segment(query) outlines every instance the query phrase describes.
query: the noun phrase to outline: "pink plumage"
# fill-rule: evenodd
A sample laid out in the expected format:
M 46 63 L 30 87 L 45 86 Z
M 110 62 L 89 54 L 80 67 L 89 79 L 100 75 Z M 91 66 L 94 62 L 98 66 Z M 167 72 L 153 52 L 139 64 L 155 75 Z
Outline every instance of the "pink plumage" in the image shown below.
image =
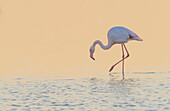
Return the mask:
M 110 48 L 115 44 L 121 44 L 122 48 L 122 52 L 123 54 L 122 59 L 115 64 L 110 68 L 109 72 L 112 71 L 115 66 L 122 61 L 123 62 L 122 67 L 122 76 L 124 80 L 124 58 L 125 60 L 128 56 L 129 58 L 129 54 L 126 47 L 124 43 L 129 42 L 127 41 L 132 40 L 143 41 L 139 36 L 130 30 L 124 27 L 114 27 L 109 30 L 107 35 L 108 39 L 108 44 L 106 46 L 104 45 L 103 44 L 100 40 L 96 40 L 90 48 L 90 57 L 94 60 L 95 60 L 93 56 L 93 54 L 95 50 L 95 45 L 97 44 L 101 45 L 99 46 L 105 50 L 109 49 Z M 125 58 L 124 53 L 124 49 L 126 50 L 127 54 L 127 55 Z

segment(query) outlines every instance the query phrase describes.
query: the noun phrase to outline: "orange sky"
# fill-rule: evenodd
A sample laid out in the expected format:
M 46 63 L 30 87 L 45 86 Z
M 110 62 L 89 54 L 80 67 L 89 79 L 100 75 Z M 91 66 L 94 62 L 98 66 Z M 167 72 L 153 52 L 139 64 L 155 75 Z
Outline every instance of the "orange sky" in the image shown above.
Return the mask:
M 100 40 L 105 44 L 107 44 L 107 40 L 106 36 L 107 32 L 111 27 L 119 25 L 120 26 L 124 26 L 130 29 L 140 36 L 144 40 L 143 42 L 133 41 L 126 44 L 131 56 L 125 62 L 126 71 L 167 71 L 170 67 L 170 43 L 169 45 L 170 37 L 169 29 L 170 23 L 170 13 L 169 0 L 142 0 L 140 1 L 134 0 L 69 0 L 65 1 L 61 0 L 0 0 L 0 7 L 1 11 L 0 20 L 0 75 L 22 73 L 22 74 L 37 73 L 44 73 L 48 74 L 51 73 L 60 75 L 61 74 L 76 74 L 107 73 L 110 67 L 121 58 L 121 49 L 120 45 L 115 45 L 109 50 L 103 50 L 97 45 L 95 53 L 96 62 L 92 61 L 89 57 L 89 48 L 96 39 Z M 115 71 L 121 71 L 121 64 L 115 68 Z

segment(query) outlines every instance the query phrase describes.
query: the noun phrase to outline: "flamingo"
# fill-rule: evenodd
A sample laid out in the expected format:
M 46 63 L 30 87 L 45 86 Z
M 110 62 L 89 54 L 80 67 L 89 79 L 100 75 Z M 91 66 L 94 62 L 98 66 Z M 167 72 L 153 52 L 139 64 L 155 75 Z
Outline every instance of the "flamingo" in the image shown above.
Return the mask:
M 114 27 L 109 30 L 107 35 L 108 39 L 108 44 L 106 46 L 104 45 L 103 44 L 100 40 L 96 40 L 92 45 L 90 48 L 90 57 L 94 60 L 95 60 L 93 56 L 93 52 L 94 54 L 96 44 L 99 44 L 101 48 L 105 50 L 109 49 L 115 44 L 121 44 L 122 50 L 122 59 L 116 63 L 110 68 L 109 72 L 111 72 L 115 66 L 121 62 L 122 62 L 122 77 L 124 80 L 124 60 L 130 56 L 128 51 L 125 45 L 125 43 L 126 43 L 130 40 L 144 41 L 139 37 L 139 36 L 132 31 L 124 27 L 118 26 L 116 27 Z M 127 53 L 126 58 L 124 54 L 124 48 L 126 52 Z

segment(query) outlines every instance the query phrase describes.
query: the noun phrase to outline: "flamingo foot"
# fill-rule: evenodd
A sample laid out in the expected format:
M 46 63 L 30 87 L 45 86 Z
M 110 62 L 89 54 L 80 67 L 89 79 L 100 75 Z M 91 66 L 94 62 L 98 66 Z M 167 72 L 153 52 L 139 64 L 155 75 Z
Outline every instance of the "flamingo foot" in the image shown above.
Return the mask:
M 111 72 L 113 69 L 115 65 L 114 65 L 110 68 L 109 72 Z

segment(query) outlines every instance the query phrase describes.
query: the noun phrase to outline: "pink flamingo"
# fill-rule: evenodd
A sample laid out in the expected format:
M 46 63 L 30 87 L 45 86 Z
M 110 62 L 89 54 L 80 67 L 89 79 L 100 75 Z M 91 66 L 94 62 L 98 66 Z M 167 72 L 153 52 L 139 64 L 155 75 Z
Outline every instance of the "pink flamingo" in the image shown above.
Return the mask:
M 111 72 L 115 66 L 121 62 L 122 60 L 122 77 L 124 80 L 124 60 L 129 57 L 129 53 L 124 43 L 129 42 L 127 41 L 132 40 L 143 41 L 139 36 L 130 30 L 124 27 L 115 27 L 111 28 L 108 32 L 107 37 L 108 35 L 108 45 L 105 46 L 100 40 L 96 40 L 90 48 L 90 57 L 94 60 L 95 60 L 93 56 L 93 54 L 95 50 L 95 45 L 97 44 L 101 45 L 99 46 L 104 49 L 105 50 L 106 50 L 112 47 L 112 45 L 117 44 L 121 44 L 122 50 L 122 59 L 116 63 L 110 68 L 109 72 Z M 124 55 L 124 49 L 125 49 L 127 53 L 126 58 Z

